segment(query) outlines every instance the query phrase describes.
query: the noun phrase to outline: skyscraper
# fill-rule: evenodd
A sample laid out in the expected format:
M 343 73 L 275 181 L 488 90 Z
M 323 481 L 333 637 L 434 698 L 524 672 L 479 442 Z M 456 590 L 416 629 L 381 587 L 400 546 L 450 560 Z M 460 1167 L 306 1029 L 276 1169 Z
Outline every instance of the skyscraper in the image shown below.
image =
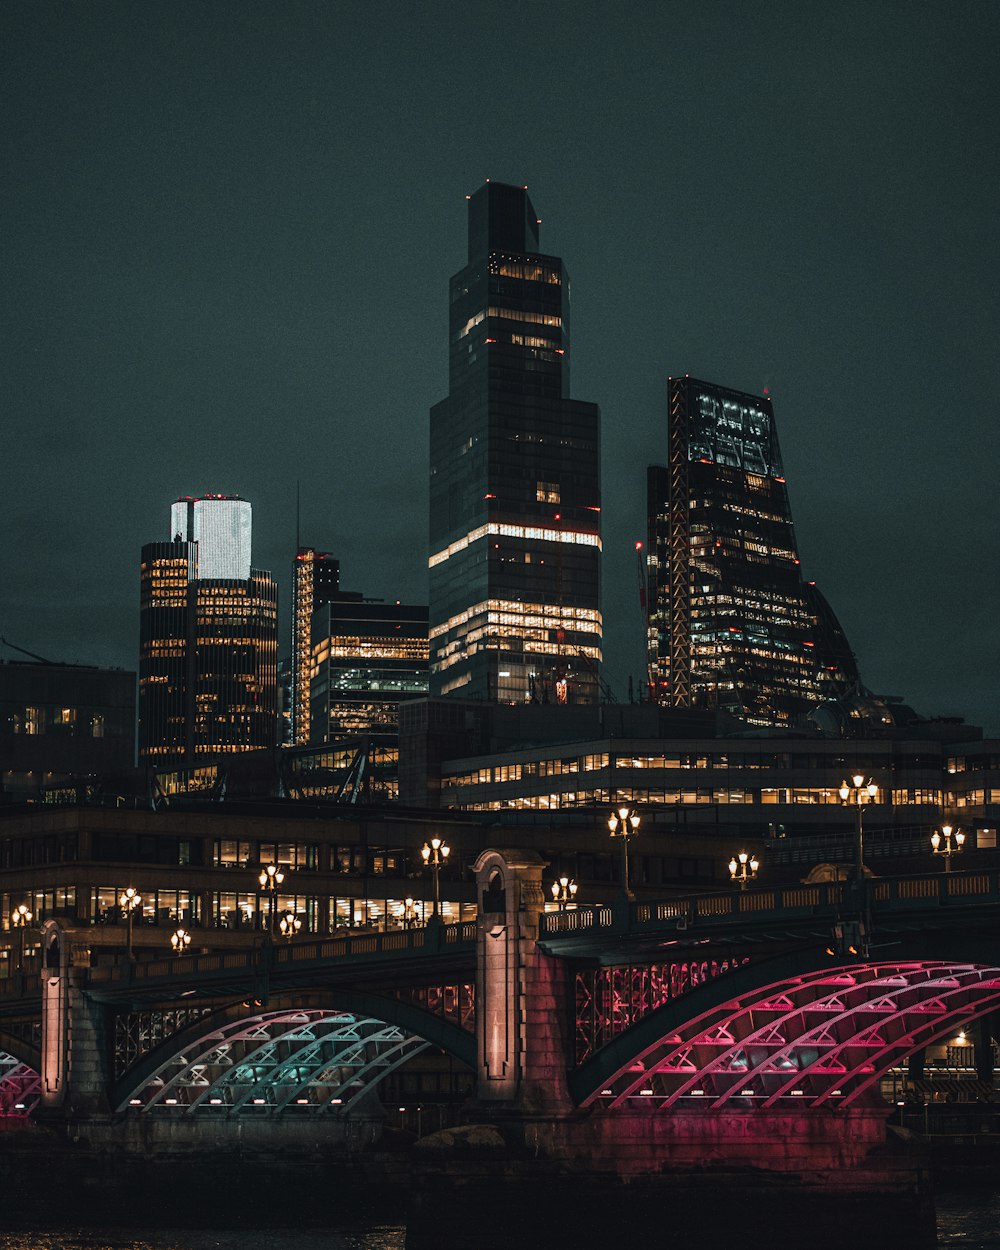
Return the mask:
M 139 699 L 139 753 L 142 760 L 173 765 L 195 763 L 199 758 L 275 745 L 276 726 L 277 587 L 268 574 L 250 566 L 251 504 L 234 497 L 207 496 L 178 500 L 170 510 L 173 541 L 143 546 L 141 568 Z
M 339 593 L 339 562 L 331 554 L 308 547 L 298 547 L 293 570 L 293 582 L 291 672 L 291 745 L 304 745 L 310 742 L 312 650 L 312 614 L 332 601 Z
M 469 197 L 468 262 L 450 283 L 450 384 L 448 397 L 432 409 L 430 421 L 430 694 L 515 702 L 591 702 L 597 699 L 602 630 L 599 603 L 600 508 L 598 407 L 569 398 L 569 279 L 561 259 L 539 253 L 539 222 L 526 188 L 490 182 Z
M 651 466 L 648 474 L 650 679 L 656 701 L 669 706 L 719 708 L 759 725 L 785 725 L 824 699 L 842 694 L 859 680 L 854 658 L 834 614 L 813 584 L 803 584 L 771 401 L 684 376 L 669 381 L 668 466 Z

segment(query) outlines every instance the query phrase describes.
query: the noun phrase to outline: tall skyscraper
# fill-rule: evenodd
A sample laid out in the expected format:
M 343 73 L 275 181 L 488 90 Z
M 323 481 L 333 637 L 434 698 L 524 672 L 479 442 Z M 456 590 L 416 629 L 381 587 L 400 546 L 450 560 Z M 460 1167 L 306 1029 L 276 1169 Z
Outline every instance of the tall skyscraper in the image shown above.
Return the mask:
M 306 745 L 310 740 L 310 684 L 312 672 L 312 614 L 332 601 L 339 593 L 339 562 L 331 554 L 308 547 L 298 547 L 293 569 L 293 581 L 291 673 L 291 745 Z
M 823 700 L 844 693 L 859 680 L 855 660 L 833 612 L 813 584 L 803 584 L 771 401 L 684 376 L 669 381 L 668 466 L 651 466 L 648 474 L 650 679 L 656 701 L 669 706 L 718 708 L 759 725 L 785 725 Z
M 432 409 L 430 421 L 430 694 L 515 702 L 591 702 L 597 699 L 602 630 L 599 608 L 600 505 L 598 407 L 569 398 L 569 279 L 561 260 L 539 252 L 539 221 L 525 188 L 490 182 L 469 197 L 468 264 L 452 278 L 450 288 L 450 384 L 448 397 Z
M 268 573 L 250 567 L 251 504 L 234 497 L 207 496 L 178 500 L 171 509 L 172 542 L 147 544 L 142 551 L 140 596 L 139 759 L 172 765 L 197 763 L 199 758 L 275 745 L 277 705 L 277 587 Z

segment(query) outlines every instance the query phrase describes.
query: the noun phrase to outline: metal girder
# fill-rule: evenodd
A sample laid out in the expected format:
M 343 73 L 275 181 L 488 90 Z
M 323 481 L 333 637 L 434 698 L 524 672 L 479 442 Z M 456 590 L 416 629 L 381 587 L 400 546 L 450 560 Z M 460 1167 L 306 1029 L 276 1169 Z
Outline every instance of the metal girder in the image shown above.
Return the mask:
M 698 996 L 705 1010 L 691 1015 L 688 997 L 689 1019 L 667 1021 L 682 1003 L 658 1011 L 660 1039 L 650 1042 L 654 1022 L 647 1018 L 645 1044 L 633 1047 L 629 1058 L 617 1054 L 618 1068 L 580 1099 L 585 1105 L 603 1097 L 606 1110 L 620 1107 L 633 1097 L 648 1098 L 658 1110 L 670 1110 L 683 1097 L 703 1096 L 703 1106 L 718 1111 L 736 1099 L 742 1109 L 766 1110 L 785 1097 L 799 1097 L 803 1106 L 819 1107 L 836 1098 L 838 1107 L 856 1103 L 889 1069 L 915 1051 L 948 1035 L 962 1021 L 990 1013 L 1000 1001 L 1000 965 L 965 962 L 903 960 L 829 967 L 785 976 L 719 1001 L 719 982 L 706 986 Z M 738 973 L 724 980 L 731 992 Z M 634 1042 L 641 1030 L 632 1030 Z

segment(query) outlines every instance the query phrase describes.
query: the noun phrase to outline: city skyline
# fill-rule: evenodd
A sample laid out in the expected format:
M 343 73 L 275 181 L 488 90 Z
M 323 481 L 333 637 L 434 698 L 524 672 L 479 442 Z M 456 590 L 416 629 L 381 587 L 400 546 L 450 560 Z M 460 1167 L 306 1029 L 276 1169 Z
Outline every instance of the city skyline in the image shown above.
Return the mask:
M 664 460 L 668 375 L 687 373 L 775 399 L 805 578 L 818 581 L 838 614 L 872 690 L 902 696 L 924 715 L 957 714 L 998 733 L 996 527 L 992 505 L 996 283 L 992 222 L 995 11 L 848 6 L 819 16 L 782 3 L 751 21 L 737 5 L 696 14 L 672 5 L 633 31 L 625 19 L 563 21 L 557 9 L 539 15 L 532 41 L 493 78 L 491 126 L 469 105 L 504 33 L 498 5 L 456 23 L 394 5 L 337 7 L 246 5 L 238 15 L 181 3 L 167 13 L 119 4 L 69 11 L 47 4 L 10 6 L 1 17 L 9 110 L 7 413 L 17 436 L 5 461 L 4 636 L 51 659 L 137 667 L 136 553 L 161 526 L 159 511 L 182 492 L 229 491 L 253 502 L 260 566 L 282 571 L 282 648 L 288 636 L 296 481 L 302 482 L 302 541 L 333 552 L 348 583 L 387 599 L 426 602 L 427 413 L 447 382 L 445 278 L 459 267 L 465 196 L 486 178 L 528 184 L 545 221 L 547 251 L 568 257 L 574 280 L 574 390 L 603 409 L 605 675 L 621 699 L 645 671 L 633 541 L 644 536 L 644 472 Z

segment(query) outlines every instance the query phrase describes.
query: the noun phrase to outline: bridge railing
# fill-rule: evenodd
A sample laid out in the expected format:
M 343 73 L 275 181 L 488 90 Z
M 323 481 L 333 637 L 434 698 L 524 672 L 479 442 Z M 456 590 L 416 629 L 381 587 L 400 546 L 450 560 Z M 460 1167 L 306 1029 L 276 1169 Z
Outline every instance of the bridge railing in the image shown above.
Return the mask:
M 847 901 L 848 884 L 840 881 L 807 885 L 799 884 L 674 897 L 665 900 L 630 902 L 626 918 L 622 903 L 615 906 L 581 904 L 570 910 L 546 913 L 541 917 L 540 936 L 570 935 L 603 929 L 641 930 L 669 925 L 682 929 L 690 925 L 723 923 L 742 917 L 764 920 L 832 914 Z M 1000 870 L 993 869 L 974 872 L 939 872 L 929 875 L 870 879 L 870 896 L 874 912 L 956 906 L 1000 901 Z
M 460 944 L 475 942 L 476 921 L 449 925 L 418 927 L 407 930 L 332 936 L 314 941 L 294 940 L 284 944 L 207 954 L 189 954 L 129 964 L 99 965 L 89 969 L 89 983 L 94 984 L 149 980 L 189 974 L 236 972 L 252 973 L 260 966 L 263 950 L 267 951 L 272 966 L 276 968 L 292 964 L 322 962 L 348 957 L 398 954 L 409 951 L 431 953 Z

